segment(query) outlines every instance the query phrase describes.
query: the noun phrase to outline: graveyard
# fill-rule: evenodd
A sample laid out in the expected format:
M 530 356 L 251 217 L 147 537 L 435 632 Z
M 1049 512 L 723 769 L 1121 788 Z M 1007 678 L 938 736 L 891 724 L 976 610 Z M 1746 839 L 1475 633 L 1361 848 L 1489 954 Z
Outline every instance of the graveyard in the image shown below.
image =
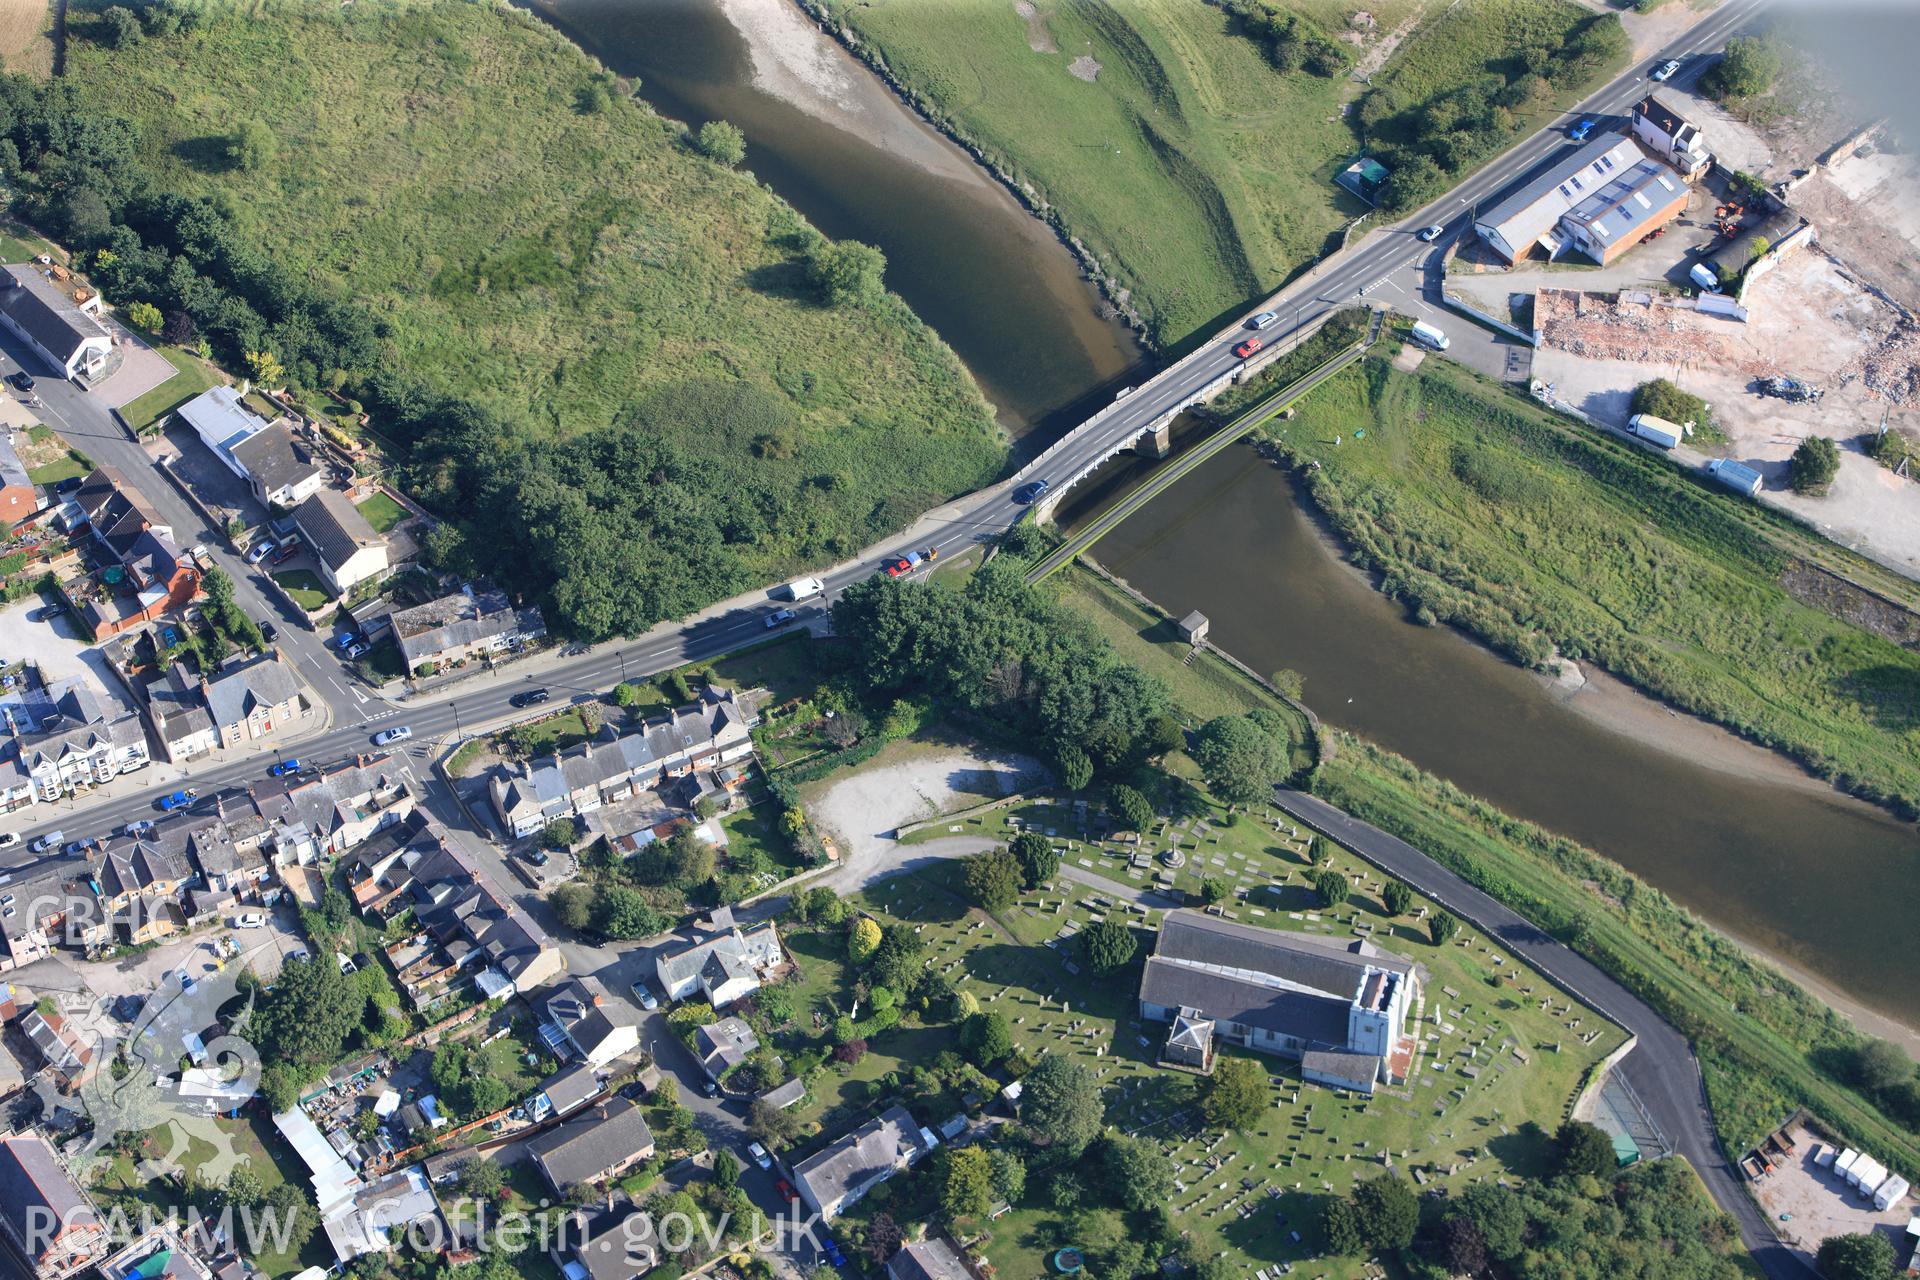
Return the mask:
M 1208 801 L 1120 839 L 1096 803 L 1037 800 L 935 826 L 931 834 L 1009 836 L 1025 828 L 1048 835 L 1062 855 L 1055 882 L 992 916 L 965 901 L 958 862 L 945 862 L 875 885 L 858 903 L 884 923 L 901 922 L 919 932 L 927 962 L 1011 1023 L 1017 1049 L 1031 1060 L 1050 1053 L 1076 1054 L 1099 1074 L 1112 1127 L 1162 1143 L 1177 1166 L 1176 1221 L 1193 1236 L 1192 1258 L 1224 1253 L 1261 1280 L 1271 1280 L 1318 1253 L 1318 1224 L 1323 1201 L 1388 1166 L 1407 1174 L 1421 1192 L 1440 1193 L 1483 1180 L 1534 1177 L 1549 1170 L 1549 1140 L 1597 1064 L 1624 1041 L 1620 1029 L 1577 1003 L 1467 925 L 1445 947 L 1432 944 L 1425 920 L 1431 906 L 1416 895 L 1404 917 L 1387 917 L 1380 876 L 1347 850 L 1323 844 L 1319 869 L 1308 860 L 1308 835 L 1277 813 L 1229 813 Z M 1207 1129 L 1198 1106 L 1205 1079 L 1156 1064 L 1167 1028 L 1140 1020 L 1136 996 L 1141 965 L 1161 916 L 1209 876 L 1230 886 L 1219 909 L 1241 922 L 1346 940 L 1358 935 L 1422 967 L 1421 1001 L 1409 1026 L 1419 1046 L 1407 1081 L 1366 1098 L 1305 1083 L 1293 1062 L 1254 1055 L 1271 1077 L 1271 1111 L 1252 1131 L 1225 1135 Z M 1105 1210 L 1055 1211 L 1032 1185 L 1022 1203 L 992 1223 L 985 1253 L 1006 1280 L 1042 1276 L 1049 1251 L 1122 1226 L 1098 1221 Z M 873 1039 L 871 1053 L 848 1077 L 870 1082 L 952 1046 L 952 1027 L 906 1024 Z M 1074 939 L 1080 929 L 1114 915 L 1135 926 L 1140 945 L 1135 962 L 1108 978 L 1095 978 L 1078 965 Z M 877 1102 L 884 1083 L 837 1094 L 831 1069 L 816 1090 L 838 1126 Z M 1306 877 L 1329 865 L 1353 886 L 1346 902 L 1324 909 Z M 1360 1260 L 1316 1259 L 1305 1275 L 1338 1277 L 1366 1275 Z

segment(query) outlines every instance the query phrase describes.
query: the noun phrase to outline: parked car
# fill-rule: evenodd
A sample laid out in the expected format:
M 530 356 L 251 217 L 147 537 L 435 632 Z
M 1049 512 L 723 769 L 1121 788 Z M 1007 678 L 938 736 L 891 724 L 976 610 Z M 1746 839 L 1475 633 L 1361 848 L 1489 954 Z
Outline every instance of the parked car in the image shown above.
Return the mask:
M 300 761 L 296 758 L 278 762 L 270 768 L 270 776 L 281 777 L 299 773 L 302 767 Z
M 333 642 L 339 648 L 344 651 L 362 642 L 362 637 L 356 633 L 348 631 L 340 634 L 334 638 Z
M 277 629 L 271 621 L 262 620 L 258 624 L 261 635 L 264 640 L 270 643 L 277 639 Z
M 352 644 L 344 652 L 345 659 L 351 661 L 359 658 L 370 652 L 370 646 L 364 642 Z
M 156 823 L 149 819 L 139 819 L 127 823 L 124 829 L 124 834 L 129 837 L 140 837 L 155 829 Z
M 710 1098 L 717 1096 L 719 1092 L 719 1085 L 714 1081 L 710 1079 L 703 1082 L 702 1088 L 705 1095 Z
M 257 565 L 276 550 L 278 544 L 272 540 L 264 540 L 252 548 L 248 553 L 246 559 L 247 563 L 251 565 Z
M 1248 339 L 1236 345 L 1233 349 L 1234 354 L 1243 359 L 1248 358 L 1263 347 L 1263 341 L 1257 337 Z
M 1590 135 L 1596 123 L 1592 118 L 1582 118 L 1569 129 L 1568 135 L 1570 140 L 1578 142 L 1586 140 Z
M 373 738 L 373 742 L 377 745 L 386 745 L 411 738 L 412 732 L 410 726 L 396 726 L 376 733 Z
M 1427 227 L 1418 233 L 1418 238 L 1424 242 L 1432 242 L 1444 233 L 1445 227 L 1441 224 L 1435 224 Z
M 770 1169 L 772 1165 L 771 1157 L 765 1148 L 759 1142 L 752 1142 L 748 1148 L 748 1153 L 759 1167 L 763 1169 Z
M 631 989 L 637 1002 L 646 1010 L 651 1011 L 658 1008 L 659 1001 L 647 984 L 644 979 L 633 982 Z
M 1670 79 L 1680 68 L 1682 64 L 1680 60 L 1676 59 L 1667 62 L 1652 73 L 1652 79 L 1658 82 L 1664 82 Z
M 798 1202 L 800 1198 L 797 1191 L 787 1179 L 781 1178 L 776 1181 L 775 1187 L 776 1193 L 788 1202 Z
M 795 610 L 782 608 L 767 616 L 765 626 L 769 629 L 777 628 L 796 619 L 798 615 Z
M 823 1234 L 818 1236 L 822 1251 L 830 1263 L 837 1268 L 843 1268 L 846 1264 L 846 1258 L 835 1241 L 830 1236 Z
M 97 842 L 92 838 L 88 837 L 73 841 L 66 845 L 63 852 L 70 856 L 78 856 L 86 854 Z
M 32 852 L 43 852 L 58 846 L 64 840 L 64 832 L 57 830 L 46 833 L 34 840 L 30 846 Z
M 277 565 L 285 562 L 297 556 L 301 550 L 301 543 L 296 540 L 291 540 L 279 546 L 272 558 L 272 563 Z
M 21 837 L 18 833 L 10 832 L 0 833 L 0 848 L 10 848 L 20 843 Z
M 551 696 L 550 691 L 544 687 L 524 691 L 513 696 L 510 700 L 510 705 L 516 708 L 523 708 L 547 702 Z
M 234 928 L 247 929 L 255 929 L 264 927 L 268 921 L 264 912 L 244 912 L 235 917 L 233 924 Z
M 1023 505 L 1035 502 L 1050 489 L 1050 482 L 1041 478 L 1021 486 L 1014 491 L 1013 498 L 1015 502 Z
M 9 376 L 8 381 L 17 388 L 24 392 L 32 391 L 36 385 L 36 380 L 24 370 L 20 370 Z
M 170 812 L 191 806 L 198 797 L 197 789 L 187 788 L 164 795 L 158 800 L 158 806 L 162 812 Z

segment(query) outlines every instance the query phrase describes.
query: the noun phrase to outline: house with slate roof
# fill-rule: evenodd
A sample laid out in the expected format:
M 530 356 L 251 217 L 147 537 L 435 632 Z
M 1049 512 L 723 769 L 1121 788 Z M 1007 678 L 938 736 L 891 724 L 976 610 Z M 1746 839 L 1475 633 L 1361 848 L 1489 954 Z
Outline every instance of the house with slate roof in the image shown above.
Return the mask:
M 59 588 L 98 641 L 187 606 L 198 592 L 201 576 L 198 567 L 178 549 L 171 526 L 118 469 L 97 466 L 69 498 L 72 528 L 85 523 L 96 547 L 107 562 L 88 577 L 63 582 Z
M 277 731 L 300 726 L 311 717 L 311 710 L 301 694 L 302 684 L 291 666 L 274 650 L 247 662 L 226 667 L 203 685 L 208 710 L 221 746 L 230 748 L 271 735 Z
M 525 1149 L 557 1195 L 566 1195 L 569 1189 L 593 1184 L 617 1177 L 655 1152 L 655 1140 L 638 1105 L 621 1097 L 594 1105 L 525 1143 Z
M 696 994 L 704 995 L 715 1009 L 721 1009 L 755 992 L 787 963 L 775 924 L 770 920 L 745 931 L 735 924 L 730 909 L 721 908 L 704 929 L 696 927 L 693 934 L 664 949 L 656 956 L 656 979 L 669 1001 L 684 1000 Z
M 499 653 L 547 635 L 544 617 L 536 606 L 515 607 L 503 591 L 488 587 L 468 586 L 462 590 L 418 606 L 392 612 L 388 618 L 408 671 L 437 668 L 478 654 Z
M 174 410 L 177 417 L 193 429 L 209 450 L 234 474 L 247 483 L 262 506 L 291 509 L 320 490 L 327 480 L 327 470 L 296 437 L 291 419 L 282 414 L 271 422 L 250 410 L 237 388 L 222 385 L 211 388 Z
M 36 1134 L 23 1134 L 0 1140 L 0 1227 L 37 1280 L 60 1280 L 98 1262 L 109 1250 L 108 1232 L 87 1196 L 66 1172 L 44 1139 Z
M 126 945 L 139 945 L 179 931 L 187 924 L 180 898 L 195 876 L 187 857 L 146 839 L 122 840 L 111 841 L 90 865 L 90 878 L 100 905 L 100 937 L 91 941 L 105 941 L 109 933 Z
M 409 884 L 393 905 L 412 906 L 419 926 L 415 933 L 384 948 L 402 988 L 417 1007 L 426 1008 L 447 997 L 455 981 L 471 977 L 483 1000 L 525 993 L 560 975 L 566 960 L 542 929 L 508 898 L 500 896 L 476 865 L 443 837 L 438 839 L 408 867 Z
M 905 1109 L 896 1105 L 793 1166 L 793 1182 L 806 1204 L 824 1220 L 830 1221 L 877 1186 L 918 1161 L 925 1153 L 919 1126 Z
M 563 1060 L 578 1061 L 601 1068 L 639 1047 L 639 1026 L 621 1014 L 597 978 L 583 975 L 560 986 L 547 996 L 542 1007 L 545 1019 L 539 1033 Z
M 8 705 L 1 714 L 0 730 L 12 735 L 0 748 L 0 791 L 10 809 L 32 802 L 51 803 L 72 792 L 88 789 L 151 763 L 145 732 L 136 713 L 103 699 L 83 677 L 75 677 L 47 687 L 32 701 Z
M 111 354 L 113 342 L 105 326 L 95 317 L 101 305 L 98 293 L 79 303 L 32 264 L 14 264 L 0 269 L 0 323 L 20 338 L 67 379 L 91 376 L 99 371 Z
M 1209 1053 L 1217 1040 L 1303 1061 L 1305 1078 L 1370 1094 L 1375 1081 L 1401 1082 L 1411 1061 L 1412 1045 L 1406 1023 L 1418 995 L 1419 975 L 1414 965 L 1359 938 L 1348 944 L 1235 922 L 1190 909 L 1168 912 L 1143 973 L 1139 999 L 1142 1018 L 1175 1025 L 1168 1056 L 1179 1065 L 1196 1066 L 1195 1053 Z M 1202 1037 L 1200 1023 L 1211 1024 Z
M 974 1280 L 972 1274 L 950 1245 L 935 1236 L 903 1246 L 887 1263 L 884 1269 L 890 1280 Z
M 489 801 L 502 824 L 515 839 L 533 835 L 558 818 L 583 816 L 611 803 L 659 788 L 666 780 L 746 759 L 752 753 L 751 728 L 758 721 L 746 699 L 733 690 L 707 685 L 697 703 L 623 733 L 608 725 L 586 743 L 556 755 L 498 767 L 489 783 Z
M 343 597 L 361 582 L 384 577 L 390 567 L 387 540 L 377 533 L 342 492 L 324 487 L 303 501 L 292 514 L 295 527 L 314 552 L 320 575 L 336 597 Z

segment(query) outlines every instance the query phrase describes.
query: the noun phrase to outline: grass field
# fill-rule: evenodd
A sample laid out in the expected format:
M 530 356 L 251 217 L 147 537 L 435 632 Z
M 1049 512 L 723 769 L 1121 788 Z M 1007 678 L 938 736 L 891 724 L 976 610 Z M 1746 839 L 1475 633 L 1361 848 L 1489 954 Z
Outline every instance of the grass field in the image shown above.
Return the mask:
M 218 370 L 196 356 L 169 345 L 156 343 L 153 348 L 173 365 L 176 373 L 164 382 L 122 407 L 121 415 L 135 431 L 143 431 L 185 402 L 224 381 Z
M 1546 664 L 1555 652 L 1596 663 L 1660 697 L 1789 754 L 1854 791 L 1912 813 L 1920 803 L 1920 656 L 1794 600 L 1777 583 L 1792 559 L 1752 521 L 1751 507 L 1656 457 L 1568 423 L 1520 396 L 1447 363 L 1428 360 L 1416 374 L 1397 373 L 1381 358 L 1342 374 L 1301 405 L 1299 416 L 1271 434 L 1298 464 L 1319 463 L 1306 477 L 1314 499 L 1353 548 L 1356 561 L 1383 574 L 1383 588 L 1423 619 L 1453 622 L 1529 666 Z
M 377 533 L 383 534 L 408 518 L 410 514 L 404 506 L 385 493 L 375 492 L 372 496 L 357 505 L 357 509 Z
M 1379 879 L 1342 849 L 1329 862 L 1357 886 L 1349 901 L 1328 912 L 1313 905 L 1299 839 L 1264 815 L 1249 814 L 1225 830 L 1189 817 L 1163 822 L 1153 839 L 1189 847 L 1196 860 L 1224 862 L 1242 878 L 1250 894 L 1228 909 L 1245 922 L 1336 937 L 1363 934 L 1424 967 L 1426 997 L 1422 1052 L 1408 1083 L 1362 1101 L 1303 1083 L 1294 1064 L 1259 1057 L 1275 1081 L 1268 1120 L 1223 1142 L 1199 1116 L 1194 1077 L 1155 1066 L 1165 1028 L 1140 1022 L 1136 1004 L 1140 959 L 1110 979 L 1070 973 L 1063 962 L 1072 933 L 1114 906 L 1093 890 L 1062 880 L 994 917 L 965 905 L 952 862 L 888 881 L 863 895 L 860 905 L 883 919 L 914 925 L 934 969 L 1013 1022 L 1016 1045 L 1027 1054 L 1070 1053 L 1099 1073 L 1110 1124 L 1161 1142 L 1180 1166 L 1181 1189 L 1170 1208 L 1201 1258 L 1225 1249 L 1238 1267 L 1315 1259 L 1315 1269 L 1340 1280 L 1364 1274 L 1361 1260 L 1317 1258 L 1320 1205 L 1380 1168 L 1380 1152 L 1392 1151 L 1394 1166 L 1455 1190 L 1481 1178 L 1540 1175 L 1547 1165 L 1547 1134 L 1561 1122 L 1588 1068 L 1621 1042 L 1621 1031 L 1566 998 L 1473 931 L 1436 949 L 1417 920 L 1386 920 L 1378 900 Z M 872 1040 L 872 1052 L 850 1069 L 828 1066 L 816 1074 L 809 1114 L 833 1134 L 896 1096 L 902 1077 L 954 1044 L 952 1027 L 909 1022 Z M 994 1225 L 986 1254 L 1001 1276 L 1026 1280 L 1046 1275 L 1045 1254 L 1087 1223 L 1048 1207 L 1040 1188 L 1030 1184 L 1027 1196 Z M 795 1009 L 843 1006 L 849 977 L 840 933 L 822 930 L 790 938 L 805 974 Z M 1147 951 L 1160 912 L 1125 913 Z M 922 1100 L 916 1120 L 938 1125 L 944 1100 Z M 910 1185 L 889 1196 L 896 1207 L 915 1198 Z M 861 1218 L 885 1203 L 854 1209 Z
M 1716 1127 L 1728 1152 L 1743 1153 L 1797 1105 L 1806 1105 L 1864 1149 L 1887 1152 L 1904 1167 L 1920 1167 L 1920 1138 L 1890 1121 L 1879 1108 L 1817 1068 L 1817 1061 L 1846 1058 L 1839 1050 L 1857 1038 L 1843 1017 L 1756 960 L 1726 936 L 1705 925 L 1624 870 L 1576 843 L 1505 814 L 1393 754 L 1341 733 L 1316 775 L 1314 790 L 1349 813 L 1399 836 L 1577 948 L 1640 994 L 1699 1045 Z

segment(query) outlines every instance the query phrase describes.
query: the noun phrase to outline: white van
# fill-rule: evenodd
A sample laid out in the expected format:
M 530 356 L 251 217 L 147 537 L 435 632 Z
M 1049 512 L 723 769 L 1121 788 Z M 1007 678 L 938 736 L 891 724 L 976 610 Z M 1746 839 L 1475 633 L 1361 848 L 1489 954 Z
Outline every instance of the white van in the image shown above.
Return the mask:
M 815 577 L 805 577 L 786 584 L 783 589 L 788 599 L 796 603 L 822 594 L 824 589 L 822 581 Z
M 1437 351 L 1445 351 L 1450 345 L 1450 341 L 1444 332 L 1438 328 L 1423 321 L 1416 321 L 1412 327 L 1411 334 L 1415 340 Z

